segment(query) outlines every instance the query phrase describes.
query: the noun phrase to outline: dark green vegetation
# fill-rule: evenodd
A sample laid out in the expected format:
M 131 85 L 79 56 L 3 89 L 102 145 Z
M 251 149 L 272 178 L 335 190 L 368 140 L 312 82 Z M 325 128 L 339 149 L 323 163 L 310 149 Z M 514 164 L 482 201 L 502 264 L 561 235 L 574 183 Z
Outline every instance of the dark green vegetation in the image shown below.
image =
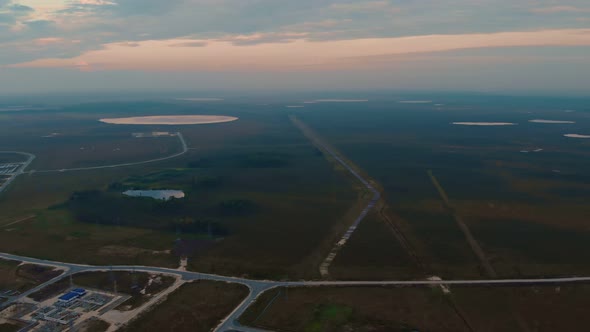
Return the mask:
M 590 192 L 590 178 L 587 172 L 590 168 L 590 140 L 566 138 L 567 133 L 587 132 L 590 124 L 587 100 L 568 99 L 449 96 L 437 96 L 432 104 L 401 104 L 392 98 L 361 104 L 312 104 L 296 112 L 298 117 L 333 145 L 379 183 L 383 190 L 388 213 L 409 240 L 428 274 L 449 278 L 484 276 L 481 265 L 453 218 L 453 211 L 462 218 L 500 276 L 576 275 L 590 272 L 587 256 L 590 244 L 587 238 Z M 382 237 L 382 230 L 373 225 L 362 225 L 349 244 L 359 249 L 354 255 L 343 250 L 343 256 L 336 259 L 334 272 L 349 269 L 376 277 L 391 277 L 391 271 L 399 267 L 401 261 L 383 258 L 382 267 L 371 263 L 378 251 L 370 245 L 371 241 Z M 452 210 L 446 209 L 427 173 L 429 169 L 433 172 L 449 197 Z M 516 122 L 517 126 L 489 127 L 455 126 L 451 122 Z M 529 123 L 533 119 L 571 120 L 576 124 L 551 124 Z M 537 149 L 544 149 L 537 152 L 521 153 Z M 392 259 L 396 253 L 384 254 Z M 572 108 L 575 112 L 564 112 Z
M 3 112 L 0 116 L 0 150 L 20 150 L 37 154 L 32 170 L 138 161 L 166 156 L 181 150 L 177 137 L 133 138 L 131 132 L 181 131 L 191 149 L 185 156 L 157 163 L 83 172 L 32 173 L 20 176 L 0 198 L 0 220 L 18 220 L 33 214 L 37 216 L 0 231 L 0 250 L 45 258 L 95 264 L 143 264 L 177 267 L 179 256 L 189 256 L 189 268 L 206 272 L 274 278 L 317 278 L 317 267 L 342 231 L 340 226 L 358 201 L 357 183 L 332 164 L 287 119 L 291 112 L 375 180 L 383 191 L 385 207 L 363 223 L 332 265 L 333 278 L 378 279 L 438 275 L 444 278 L 483 277 L 482 268 L 452 215 L 460 215 L 500 276 L 572 275 L 590 272 L 587 262 L 590 243 L 587 239 L 590 190 L 590 140 L 566 138 L 563 134 L 588 132 L 588 100 L 515 98 L 476 96 L 430 96 L 434 104 L 400 104 L 401 97 L 377 96 L 367 103 L 320 103 L 286 111 L 283 102 L 262 106 L 260 101 L 247 100 L 215 103 L 155 102 L 126 102 L 73 105 L 50 111 Z M 109 125 L 97 122 L 97 118 L 157 114 L 220 114 L 240 117 L 237 122 L 198 126 L 151 126 Z M 120 194 L 127 189 L 178 189 L 187 193 L 184 199 L 161 202 L 145 198 L 129 198 Z M 520 123 L 511 127 L 463 127 L 449 124 L 456 121 L 496 121 Z M 430 169 L 449 196 L 450 208 L 442 204 L 441 198 L 427 175 Z M 576 124 L 529 124 L 528 119 L 576 120 Z M 400 245 L 399 233 L 408 241 Z
M 558 331 L 579 330 L 580 326 L 587 326 L 590 321 L 585 309 L 590 304 L 589 295 L 590 287 L 586 285 L 548 285 L 536 287 L 451 287 L 451 294 L 444 295 L 439 288 L 392 288 L 388 287 L 372 288 L 302 288 L 273 290 L 263 295 L 242 317 L 242 323 L 275 331 L 424 331 L 442 332 L 471 331 L 491 332 L 498 331 Z
M 391 232 L 379 217 L 377 212 L 372 212 L 362 223 L 348 243 L 341 250 L 334 261 L 330 269 L 330 273 L 333 279 L 341 280 L 351 279 L 360 280 L 381 280 L 386 278 L 393 279 L 410 279 L 417 277 L 424 276 L 415 267 L 407 254 L 396 239 L 392 236 Z M 378 274 L 373 273 L 377 270 L 379 270 Z
M 14 225 L 9 232 L 0 232 L 0 250 L 44 258 L 98 264 L 134 264 L 178 266 L 179 256 L 189 256 L 189 268 L 201 271 L 228 274 L 246 274 L 252 277 L 315 277 L 318 273 L 317 266 L 332 244 L 324 240 L 334 235 L 334 227 L 347 212 L 357 195 L 349 178 L 336 171 L 297 129 L 292 126 L 286 114 L 277 113 L 272 106 L 218 104 L 212 105 L 141 103 L 121 103 L 73 106 L 50 114 L 29 112 L 2 116 L 21 120 L 22 128 L 30 128 L 26 138 L 13 129 L 1 132 L 16 142 L 12 148 L 27 151 L 41 138 L 41 132 L 77 133 L 76 141 L 81 144 L 89 140 L 98 142 L 102 136 L 107 142 L 118 137 L 131 139 L 131 132 L 181 131 L 191 149 L 185 156 L 161 162 L 128 167 L 79 172 L 35 173 L 19 177 L 9 192 L 0 197 L 1 216 L 12 220 L 35 213 L 37 218 Z M 166 114 L 223 114 L 239 116 L 239 121 L 223 124 L 187 126 L 119 126 L 102 124 L 95 121 L 102 116 Z M 170 189 L 183 190 L 187 197 L 164 202 L 143 198 L 131 198 L 120 194 L 127 189 Z M 180 147 L 177 138 L 145 138 L 174 147 L 160 150 L 156 144 L 146 143 L 144 147 L 136 146 L 145 154 L 129 156 L 130 162 L 168 155 Z M 75 154 L 61 155 L 63 165 L 80 165 L 84 159 Z M 101 155 L 101 165 L 119 161 L 111 160 L 108 151 Z M 59 144 L 51 149 L 34 149 L 33 153 L 45 154 L 59 148 Z M 42 165 L 36 164 L 31 168 L 40 169 Z
M 115 283 L 118 292 L 131 295 L 131 298 L 120 305 L 118 309 L 123 310 L 130 310 L 138 307 L 149 300 L 151 296 L 160 292 L 171 286 L 174 281 L 174 277 L 157 275 L 151 276 L 150 274 L 141 272 L 115 272 L 88 272 L 75 274 L 72 279 L 73 284 L 77 286 L 86 287 L 111 292 L 115 292 Z M 65 278 L 57 282 L 44 288 L 37 292 L 30 295 L 31 298 L 37 301 L 42 301 L 58 295 L 71 287 L 70 278 Z M 150 279 L 154 279 L 151 283 L 147 283 Z M 145 288 L 145 294 L 140 293 Z
M 183 285 L 167 297 L 163 303 L 138 318 L 121 330 L 126 332 L 137 331 L 190 331 L 203 332 L 210 331 L 238 305 L 248 294 L 247 287 L 240 285 L 206 281 L 200 281 Z
M 102 320 L 94 318 L 92 318 L 85 321 L 78 327 L 80 331 L 89 332 L 102 332 L 107 331 L 108 327 L 109 329 L 110 324 Z
M 22 162 L 26 161 L 27 158 L 24 156 L 19 154 L 9 153 L 0 153 L 0 164 Z
M 421 331 L 469 331 L 441 291 L 435 288 L 332 288 L 310 288 L 278 289 L 265 294 L 242 316 L 241 323 L 275 331 L 303 331 L 307 332 L 332 331 L 392 331 L 407 332 L 416 330 Z
M 0 292 L 10 290 L 22 292 L 26 291 L 42 283 L 59 276 L 62 272 L 48 267 L 30 264 L 25 264 L 19 265 L 19 262 L 0 259 Z
M 583 284 L 578 285 L 559 285 L 531 287 L 484 288 L 476 287 L 460 288 L 454 287 L 452 297 L 456 303 L 462 310 L 473 330 L 485 332 L 504 331 L 574 331 L 590 324 L 590 319 L 585 310 L 590 304 L 589 296 L 590 286 Z
M 0 323 L 0 332 L 14 332 L 19 331 L 22 327 L 17 325 L 6 323 Z

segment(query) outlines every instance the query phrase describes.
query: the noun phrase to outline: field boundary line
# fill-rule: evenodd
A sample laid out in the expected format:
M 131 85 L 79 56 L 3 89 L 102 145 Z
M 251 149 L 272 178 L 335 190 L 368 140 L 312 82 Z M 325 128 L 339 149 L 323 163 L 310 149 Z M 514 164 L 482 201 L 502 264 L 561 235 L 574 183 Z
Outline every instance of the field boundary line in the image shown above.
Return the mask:
M 450 203 L 448 196 L 443 188 L 435 176 L 432 170 L 428 170 L 427 172 L 433 184 L 436 188 L 440 196 L 443 201 L 446 208 L 450 211 L 458 226 L 463 233 L 474 254 L 475 254 L 489 277 L 497 278 L 497 274 L 495 270 L 487 258 L 483 250 L 471 232 L 469 228 L 455 210 Z

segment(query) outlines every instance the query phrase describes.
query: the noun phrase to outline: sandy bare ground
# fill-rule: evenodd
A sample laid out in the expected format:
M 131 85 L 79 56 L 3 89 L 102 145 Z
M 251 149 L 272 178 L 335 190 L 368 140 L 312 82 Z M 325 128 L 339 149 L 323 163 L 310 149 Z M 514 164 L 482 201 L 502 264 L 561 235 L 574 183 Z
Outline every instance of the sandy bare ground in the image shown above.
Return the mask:
M 176 276 L 176 280 L 170 287 L 154 296 L 152 299 L 143 305 L 133 310 L 127 311 L 111 310 L 104 314 L 101 318 L 111 324 L 107 332 L 115 331 L 132 320 L 139 317 L 143 313 L 151 309 L 166 299 L 168 295 L 185 283 L 180 276 Z
M 99 121 L 104 123 L 113 124 L 140 125 L 184 125 L 205 124 L 222 123 L 235 121 L 239 118 L 228 116 L 206 115 L 167 115 L 165 116 L 149 116 L 139 117 L 117 118 L 108 118 L 100 119 Z
M 223 99 L 219 98 L 198 97 L 197 97 L 195 98 L 176 98 L 176 100 L 185 101 L 207 102 L 218 101 L 223 101 Z
M 511 126 L 516 125 L 516 123 L 500 122 L 454 122 L 451 124 L 455 125 L 472 126 Z
M 319 103 L 358 103 L 367 102 L 370 100 L 366 99 L 319 99 L 314 101 L 314 102 Z
M 554 120 L 537 119 L 533 119 L 535 120 L 529 120 L 529 122 L 533 123 L 552 124 L 574 124 L 577 122 L 573 121 Z
M 590 139 L 590 135 L 573 134 L 566 134 L 563 136 L 570 138 L 577 138 L 586 139 Z
M 399 101 L 399 103 L 408 104 L 429 104 L 433 102 L 429 100 L 405 100 L 403 101 Z

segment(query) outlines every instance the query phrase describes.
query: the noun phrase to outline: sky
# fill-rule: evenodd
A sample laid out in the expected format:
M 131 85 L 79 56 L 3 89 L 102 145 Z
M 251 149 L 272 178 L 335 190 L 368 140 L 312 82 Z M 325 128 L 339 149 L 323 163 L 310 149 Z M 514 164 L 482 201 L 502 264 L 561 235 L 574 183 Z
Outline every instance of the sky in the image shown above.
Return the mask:
M 131 90 L 315 90 L 351 90 L 384 89 L 571 94 L 590 95 L 590 0 L 310 0 L 0 0 L 0 94 L 50 92 Z

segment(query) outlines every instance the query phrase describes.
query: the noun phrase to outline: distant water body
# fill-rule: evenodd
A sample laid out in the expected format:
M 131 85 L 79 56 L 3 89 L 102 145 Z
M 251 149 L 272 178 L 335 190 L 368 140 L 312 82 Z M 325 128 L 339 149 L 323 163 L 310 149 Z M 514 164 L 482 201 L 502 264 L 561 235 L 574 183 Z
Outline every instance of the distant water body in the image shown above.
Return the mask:
M 586 139 L 590 139 L 590 135 L 573 134 L 566 134 L 563 136 L 570 138 L 575 138 Z
M 99 121 L 104 123 L 113 124 L 138 125 L 182 125 L 209 124 L 229 122 L 238 120 L 238 117 L 210 115 L 167 115 L 163 116 L 147 116 L 139 117 L 117 118 L 110 118 L 100 119 Z
M 529 120 L 529 122 L 534 123 L 553 124 L 574 124 L 577 122 L 573 121 L 569 121 L 555 120 L 535 119 L 533 120 Z
M 451 124 L 455 125 L 472 126 L 511 126 L 516 125 L 516 123 L 500 122 L 454 122 Z
M 184 198 L 185 196 L 184 192 L 179 190 L 128 190 L 122 193 L 125 195 L 133 197 L 147 197 L 160 200 L 169 200 L 172 198 Z

